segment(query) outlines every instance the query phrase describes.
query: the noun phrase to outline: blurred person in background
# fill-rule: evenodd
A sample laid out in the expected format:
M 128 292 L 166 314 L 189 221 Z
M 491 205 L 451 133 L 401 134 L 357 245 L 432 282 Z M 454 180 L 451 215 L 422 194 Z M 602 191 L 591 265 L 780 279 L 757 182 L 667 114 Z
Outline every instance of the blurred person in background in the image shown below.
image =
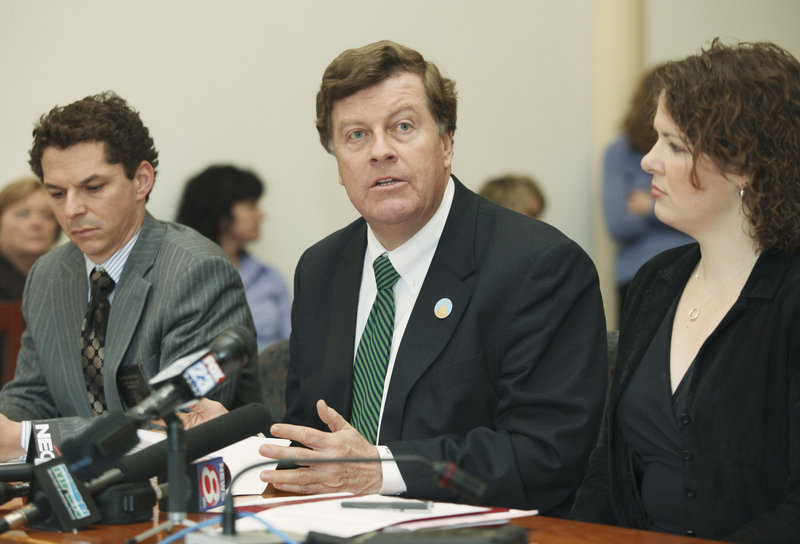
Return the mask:
M 0 300 L 21 300 L 24 286 L 27 276 L 36 259 L 48 251 L 59 238 L 60 229 L 48 203 L 47 195 L 40 181 L 36 177 L 18 179 L 6 185 L 0 192 Z
M 652 97 L 655 68 L 644 75 L 632 98 L 629 109 L 622 124 L 622 134 L 606 149 L 603 164 L 603 201 L 605 220 L 610 233 L 617 243 L 617 252 L 615 260 L 615 281 L 617 288 L 619 316 L 630 283 L 638 269 L 648 260 L 664 250 L 694 242 L 691 237 L 661 222 L 654 213 L 654 200 L 651 194 L 651 175 L 642 169 L 641 159 L 655 143 L 656 135 L 652 125 L 655 103 Z
M 533 178 L 523 175 L 507 174 L 487 181 L 477 194 L 497 204 L 532 218 L 541 219 L 545 209 L 546 203 L 544 195 L 539 185 Z
M 259 200 L 265 191 L 264 182 L 253 172 L 230 165 L 212 165 L 187 181 L 178 209 L 177 222 L 190 226 L 220 246 L 233 262 L 240 274 L 248 303 L 255 323 L 259 348 L 289 337 L 291 329 L 290 317 L 291 301 L 285 281 L 276 269 L 258 261 L 245 250 L 245 246 L 259 238 L 259 231 L 264 215 L 259 206 Z

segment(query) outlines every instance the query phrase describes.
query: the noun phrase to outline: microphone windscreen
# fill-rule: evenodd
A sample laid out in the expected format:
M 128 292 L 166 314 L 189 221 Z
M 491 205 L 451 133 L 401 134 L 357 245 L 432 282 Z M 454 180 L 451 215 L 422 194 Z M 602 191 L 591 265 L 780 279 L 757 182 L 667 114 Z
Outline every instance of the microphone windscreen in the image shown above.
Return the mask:
M 213 354 L 220 365 L 224 368 L 226 372 L 246 364 L 255 357 L 256 342 L 254 334 L 243 326 L 235 326 L 224 331 L 213 340 L 209 347 L 209 351 Z
M 2 463 L 0 466 L 0 482 L 11 482 L 22 481 L 27 482 L 31 481 L 34 466 L 33 463 Z
M 185 439 L 187 460 L 191 461 L 263 431 L 271 423 L 269 410 L 263 405 L 254 403 L 239 408 L 185 431 Z M 154 477 L 166 478 L 167 470 L 167 441 L 165 440 L 135 453 L 120 458 L 115 465 L 122 473 L 124 482 L 133 482 Z

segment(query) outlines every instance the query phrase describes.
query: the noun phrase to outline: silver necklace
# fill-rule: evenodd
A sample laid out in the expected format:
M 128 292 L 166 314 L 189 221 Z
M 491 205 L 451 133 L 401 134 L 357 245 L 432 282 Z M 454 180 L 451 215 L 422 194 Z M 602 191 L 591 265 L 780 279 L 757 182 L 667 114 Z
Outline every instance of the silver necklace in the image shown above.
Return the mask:
M 758 255 L 754 260 L 750 262 L 743 268 L 733 276 L 727 280 L 719 287 L 699 305 L 694 305 L 689 311 L 687 316 L 690 321 L 694 321 L 699 317 L 701 308 L 706 304 L 719 292 L 727 285 L 736 278 L 740 276 L 744 272 L 753 266 L 758 258 Z M 695 281 L 694 286 L 694 297 L 695 301 L 697 297 L 697 283 L 699 282 L 700 274 L 700 263 L 699 263 L 694 277 Z

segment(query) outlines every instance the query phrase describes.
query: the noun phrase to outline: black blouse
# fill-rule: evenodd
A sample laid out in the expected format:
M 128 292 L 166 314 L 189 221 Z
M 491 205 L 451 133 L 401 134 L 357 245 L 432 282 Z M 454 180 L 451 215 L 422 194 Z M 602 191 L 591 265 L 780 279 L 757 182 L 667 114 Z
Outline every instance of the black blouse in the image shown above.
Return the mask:
M 690 377 L 692 365 L 682 379 L 674 394 L 671 390 L 670 363 L 671 331 L 678 299 L 664 317 L 640 364 L 633 374 L 629 386 L 621 396 L 617 415 L 622 435 L 630 448 L 631 462 L 636 471 L 642 505 L 649 518 L 650 528 L 654 530 L 678 533 L 685 533 L 691 530 L 689 510 L 691 505 L 685 494 L 684 456 L 687 446 L 679 427 L 678 417 L 686 410 L 686 384 Z

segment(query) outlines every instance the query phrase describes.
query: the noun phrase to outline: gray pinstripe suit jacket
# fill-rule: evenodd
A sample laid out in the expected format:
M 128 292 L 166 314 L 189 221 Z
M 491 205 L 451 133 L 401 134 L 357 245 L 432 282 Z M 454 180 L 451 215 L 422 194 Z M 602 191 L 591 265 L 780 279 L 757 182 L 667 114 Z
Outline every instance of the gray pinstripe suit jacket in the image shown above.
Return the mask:
M 179 357 L 204 348 L 222 331 L 232 326 L 243 325 L 254 331 L 239 274 L 219 247 L 187 227 L 157 220 L 148 213 L 115 290 L 110 312 L 104 362 L 104 384 L 109 411 L 123 409 L 116 381 L 119 367 L 139 364 L 149 378 Z M 83 426 L 92 414 L 88 403 L 80 354 L 80 332 L 88 301 L 87 284 L 83 255 L 72 242 L 53 250 L 38 260 L 29 274 L 23 298 L 23 312 L 27 326 L 22 339 L 15 378 L 0 391 L 0 412 L 14 420 L 37 420 L 59 418 L 63 438 Z M 255 360 L 231 376 L 209 396 L 231 408 L 251 402 L 261 402 L 261 388 Z

